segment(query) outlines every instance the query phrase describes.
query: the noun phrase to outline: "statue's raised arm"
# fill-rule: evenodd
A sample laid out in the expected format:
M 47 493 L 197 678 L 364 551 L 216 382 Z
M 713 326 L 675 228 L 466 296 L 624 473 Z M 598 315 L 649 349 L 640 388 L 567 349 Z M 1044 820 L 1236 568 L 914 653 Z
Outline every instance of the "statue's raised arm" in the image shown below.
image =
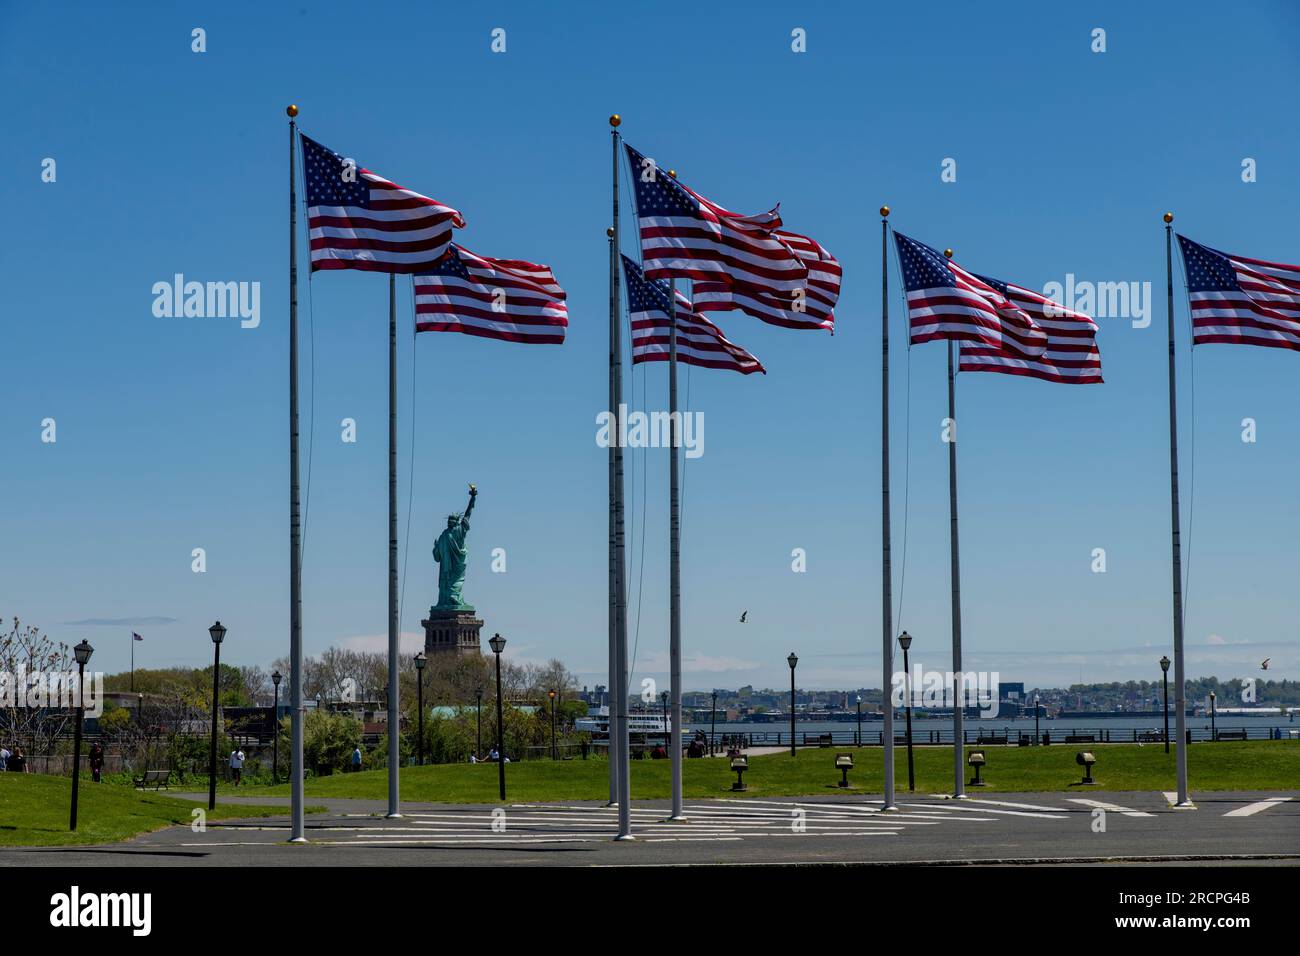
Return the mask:
M 463 520 L 467 521 L 475 505 L 477 494 L 477 490 L 475 484 L 469 484 L 469 500 L 466 511 L 464 513 Z

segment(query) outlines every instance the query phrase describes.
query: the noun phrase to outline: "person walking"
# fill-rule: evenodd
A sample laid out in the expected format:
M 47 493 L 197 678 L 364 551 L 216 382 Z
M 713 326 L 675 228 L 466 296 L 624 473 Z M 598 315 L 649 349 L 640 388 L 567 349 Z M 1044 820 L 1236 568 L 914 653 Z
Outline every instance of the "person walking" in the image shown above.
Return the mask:
M 11 755 L 11 751 L 0 745 L 0 772 L 6 772 L 8 768 L 8 761 Z
M 104 752 L 101 743 L 97 742 L 90 747 L 89 756 L 89 762 L 92 773 L 92 780 L 96 783 L 100 783 L 104 759 Z
M 245 758 L 244 752 L 236 745 L 235 749 L 231 751 L 229 763 L 232 778 L 236 787 L 239 786 L 242 780 L 242 771 Z
M 358 745 L 354 750 L 351 756 L 351 768 L 353 773 L 361 771 L 362 761 L 362 753 L 360 748 Z

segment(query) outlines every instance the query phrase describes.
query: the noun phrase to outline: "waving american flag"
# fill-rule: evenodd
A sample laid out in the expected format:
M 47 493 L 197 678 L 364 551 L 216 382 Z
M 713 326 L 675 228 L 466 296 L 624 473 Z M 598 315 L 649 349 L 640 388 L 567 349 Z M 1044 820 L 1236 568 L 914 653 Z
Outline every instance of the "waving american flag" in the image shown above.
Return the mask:
M 632 332 L 632 364 L 653 361 L 667 361 L 669 357 L 669 281 L 647 279 L 638 265 L 626 256 L 622 256 Z M 746 375 L 766 371 L 754 356 L 727 340 L 719 328 L 694 310 L 689 300 L 680 293 L 675 293 L 675 317 L 677 329 L 677 358 L 679 362 L 695 366 L 736 371 Z
M 699 281 L 723 281 L 755 291 L 778 294 L 788 297 L 808 286 L 808 269 L 798 254 L 773 232 L 782 225 L 777 208 L 749 217 L 728 211 L 689 189 L 630 145 L 625 146 L 631 166 L 645 274 L 648 279 L 678 278 Z
M 1027 376 L 1059 383 L 1076 384 L 1098 384 L 1103 382 L 1100 355 L 1096 340 L 1098 326 L 1090 315 L 1068 309 L 1034 291 L 988 277 L 978 276 L 978 280 L 991 288 L 1029 316 L 1033 324 L 1046 335 L 1046 348 L 1040 348 L 1038 339 L 1026 342 L 1015 325 L 1004 329 L 1001 347 L 993 347 L 981 342 L 965 342 L 960 346 L 959 371 L 982 371 Z
M 1222 343 L 1300 349 L 1300 266 L 1287 265 L 1223 253 L 1179 235 L 1191 311 L 1194 344 Z
M 357 165 L 301 133 L 306 185 L 311 269 L 355 269 L 399 274 L 414 273 L 433 266 L 447 250 L 454 227 L 464 227 L 465 221 L 457 210 L 398 185 Z
M 806 285 L 792 293 L 777 293 L 730 282 L 713 280 L 696 282 L 692 289 L 692 299 L 697 312 L 740 310 L 773 325 L 799 329 L 824 329 L 833 331 L 835 306 L 840 293 L 842 270 L 837 260 L 814 239 L 779 229 L 773 231 L 773 236 L 786 244 L 804 264 L 807 270 Z
M 477 255 L 453 243 L 433 268 L 414 277 L 416 332 L 454 332 L 529 344 L 563 344 L 568 321 L 565 291 L 559 286 L 549 267 L 518 260 L 493 259 Z

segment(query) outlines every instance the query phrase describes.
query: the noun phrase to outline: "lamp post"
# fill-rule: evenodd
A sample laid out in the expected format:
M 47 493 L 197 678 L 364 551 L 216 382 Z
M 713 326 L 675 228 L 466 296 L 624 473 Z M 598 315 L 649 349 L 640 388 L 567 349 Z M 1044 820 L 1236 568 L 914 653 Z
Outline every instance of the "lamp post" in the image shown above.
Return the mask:
M 424 719 L 423 696 L 423 672 L 426 662 L 426 656 L 421 652 L 415 655 L 414 661 L 417 672 L 417 704 L 418 714 L 417 723 L 418 745 L 417 749 L 418 755 L 418 764 L 422 766 L 424 762 L 424 742 L 423 725 Z
M 790 746 L 792 757 L 796 756 L 796 748 L 795 711 L 796 701 L 795 678 L 795 671 L 798 661 L 797 655 L 792 651 L 787 658 L 791 674 L 790 712 L 791 738 Z
M 914 791 L 914 770 L 912 720 L 912 695 L 910 685 L 910 674 L 908 652 L 913 638 L 904 630 L 897 638 L 904 654 L 905 686 L 906 737 L 907 745 L 909 791 Z
M 1040 701 L 1040 696 L 1036 691 L 1035 698 L 1035 747 L 1041 743 L 1041 737 L 1039 731 Z
M 714 748 L 716 736 L 716 714 L 717 692 L 715 688 L 712 693 L 711 726 L 709 751 L 711 756 L 714 752 Z
M 79 772 L 82 725 L 84 713 L 84 668 L 93 653 L 93 648 L 84 638 L 74 649 L 74 656 L 79 669 L 77 714 L 74 735 L 74 758 L 70 815 L 70 830 L 75 831 L 77 827 L 77 818 L 79 787 Z
M 282 676 L 276 669 L 271 676 L 274 688 L 273 725 L 274 732 L 273 737 L 273 784 L 278 782 L 278 745 L 279 735 L 278 694 Z
M 1216 718 L 1216 693 L 1212 691 L 1209 693 L 1211 712 L 1211 726 L 1212 732 L 1211 737 L 1212 741 L 1217 741 Z
M 666 691 L 661 693 L 661 698 L 663 717 L 663 724 L 664 746 L 666 753 L 668 749 L 669 737 L 668 714 L 668 707 L 669 693 Z
M 507 641 L 498 634 L 494 634 L 489 643 L 495 656 L 496 668 L 497 714 L 497 756 L 499 783 L 499 796 L 503 802 L 506 798 L 506 790 L 504 764 L 505 760 L 503 729 L 503 714 L 501 672 L 501 656 Z
M 556 692 L 553 690 L 549 690 L 548 695 L 550 701 L 551 717 L 551 755 L 553 761 L 557 759 L 556 734 Z
M 215 810 L 217 760 L 217 730 L 219 697 L 219 669 L 220 647 L 228 630 L 218 620 L 208 629 L 214 648 L 214 667 L 210 746 L 210 773 L 208 810 Z
M 1171 662 L 1167 655 L 1163 655 L 1159 662 L 1162 671 L 1163 693 L 1164 731 L 1164 745 L 1165 753 L 1168 754 L 1170 749 L 1169 734 L 1168 691 L 1168 672 Z
M 476 745 L 475 758 L 480 759 L 482 755 L 481 740 L 481 714 L 483 689 L 481 683 L 476 689 L 477 706 L 476 709 Z

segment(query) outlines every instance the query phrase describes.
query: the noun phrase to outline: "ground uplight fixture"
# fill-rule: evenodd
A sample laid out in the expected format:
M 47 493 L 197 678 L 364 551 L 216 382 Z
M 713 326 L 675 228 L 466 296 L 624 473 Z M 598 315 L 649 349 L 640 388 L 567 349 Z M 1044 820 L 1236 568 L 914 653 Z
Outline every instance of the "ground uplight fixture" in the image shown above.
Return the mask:
M 969 786 L 986 786 L 986 782 L 981 779 L 981 771 L 986 762 L 985 752 L 981 750 L 971 751 L 967 759 L 968 765 L 973 769 L 975 776 L 968 783 Z
M 747 788 L 743 781 L 743 774 L 748 768 L 747 758 L 743 755 L 739 755 L 731 758 L 730 765 L 731 770 L 737 774 L 737 779 L 730 789 L 733 791 L 745 791 Z
M 1076 763 L 1084 768 L 1084 775 L 1081 782 L 1082 785 L 1095 785 L 1096 783 L 1092 776 L 1092 768 L 1096 761 L 1095 755 L 1091 752 L 1076 752 Z
M 837 785 L 841 788 L 847 788 L 850 786 L 847 779 L 847 772 L 854 767 L 853 755 L 849 753 L 838 753 L 835 759 L 835 766 L 842 772 L 842 779 Z

